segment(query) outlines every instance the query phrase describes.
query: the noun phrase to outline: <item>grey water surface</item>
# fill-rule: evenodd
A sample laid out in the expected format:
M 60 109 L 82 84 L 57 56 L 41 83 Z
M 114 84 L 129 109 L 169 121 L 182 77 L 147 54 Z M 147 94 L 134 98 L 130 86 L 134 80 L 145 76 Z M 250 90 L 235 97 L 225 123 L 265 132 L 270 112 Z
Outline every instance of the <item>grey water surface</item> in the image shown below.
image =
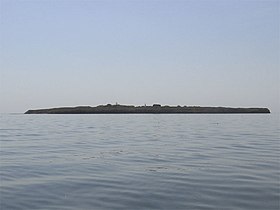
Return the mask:
M 216 115 L 212 114 L 168 115 L 124 115 L 39 115 L 1 114 L 0 147 L 0 209 L 102 209 L 226 209 L 230 210 L 245 209 L 275 210 L 280 208 L 280 179 L 279 115 L 273 114 L 228 114 Z

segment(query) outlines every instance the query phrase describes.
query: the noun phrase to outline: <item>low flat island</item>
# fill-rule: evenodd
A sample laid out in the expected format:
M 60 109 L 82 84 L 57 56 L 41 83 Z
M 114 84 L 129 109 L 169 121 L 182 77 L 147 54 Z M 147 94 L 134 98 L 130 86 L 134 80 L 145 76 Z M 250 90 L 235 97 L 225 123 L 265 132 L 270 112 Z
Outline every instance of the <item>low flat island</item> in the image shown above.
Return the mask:
M 267 108 L 241 108 L 219 107 L 211 107 L 189 106 L 163 106 L 159 104 L 155 104 L 151 106 L 146 106 L 120 105 L 118 104 L 114 105 L 109 104 L 105 105 L 101 105 L 94 107 L 89 106 L 67 107 L 52 108 L 46 109 L 29 110 L 24 114 L 225 114 L 256 113 L 270 113 L 270 110 Z

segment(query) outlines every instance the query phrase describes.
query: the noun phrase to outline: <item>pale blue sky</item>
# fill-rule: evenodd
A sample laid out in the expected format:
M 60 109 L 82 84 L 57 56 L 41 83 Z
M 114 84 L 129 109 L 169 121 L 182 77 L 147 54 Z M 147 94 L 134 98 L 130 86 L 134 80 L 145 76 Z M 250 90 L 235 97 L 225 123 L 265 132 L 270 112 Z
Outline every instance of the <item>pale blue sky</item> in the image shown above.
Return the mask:
M 29 109 L 62 106 L 93 105 L 113 103 L 141 105 L 157 103 L 175 105 L 227 106 L 238 107 L 267 107 L 274 111 L 280 111 L 280 88 L 279 63 L 280 50 L 279 25 L 280 3 L 276 0 L 253 1 L 221 0 L 176 1 L 172 0 L 117 0 L 105 1 L 83 0 L 0 0 L 0 53 L 1 63 L 0 112 L 23 112 Z

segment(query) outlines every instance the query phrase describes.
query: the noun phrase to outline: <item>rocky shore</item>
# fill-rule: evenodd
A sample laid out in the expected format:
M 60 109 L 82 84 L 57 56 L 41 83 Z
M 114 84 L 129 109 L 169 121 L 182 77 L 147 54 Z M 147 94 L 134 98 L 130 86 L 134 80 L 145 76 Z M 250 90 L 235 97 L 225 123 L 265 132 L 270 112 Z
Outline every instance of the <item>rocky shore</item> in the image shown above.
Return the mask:
M 52 108 L 46 109 L 29 110 L 24 114 L 226 114 L 230 113 L 234 114 L 243 113 L 270 113 L 270 110 L 267 108 L 241 108 L 219 107 L 211 107 L 189 106 L 162 106 L 159 104 L 155 104 L 151 106 L 146 106 L 120 105 L 118 104 L 114 105 L 109 104 L 105 105 L 101 105 L 94 107 L 87 106 L 69 107 Z

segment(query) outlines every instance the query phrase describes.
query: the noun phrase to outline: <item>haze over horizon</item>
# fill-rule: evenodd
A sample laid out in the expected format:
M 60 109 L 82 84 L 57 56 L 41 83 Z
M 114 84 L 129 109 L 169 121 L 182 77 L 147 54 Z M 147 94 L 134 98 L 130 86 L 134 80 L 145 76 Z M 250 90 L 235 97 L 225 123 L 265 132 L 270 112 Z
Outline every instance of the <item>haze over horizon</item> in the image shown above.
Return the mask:
M 50 0 L 39 1 L 31 0 L 0 0 L 0 113 L 22 113 L 30 109 L 86 105 L 93 106 L 112 103 L 139 105 L 154 104 L 242 107 L 267 107 L 273 112 L 280 112 L 280 40 L 279 36 L 280 2 L 276 0 L 257 1 L 249 0 L 230 1 L 214 0 L 209 1 L 181 0 L 154 0 L 150 1 L 114 0 L 97 1 L 85 0 L 58 1 Z

